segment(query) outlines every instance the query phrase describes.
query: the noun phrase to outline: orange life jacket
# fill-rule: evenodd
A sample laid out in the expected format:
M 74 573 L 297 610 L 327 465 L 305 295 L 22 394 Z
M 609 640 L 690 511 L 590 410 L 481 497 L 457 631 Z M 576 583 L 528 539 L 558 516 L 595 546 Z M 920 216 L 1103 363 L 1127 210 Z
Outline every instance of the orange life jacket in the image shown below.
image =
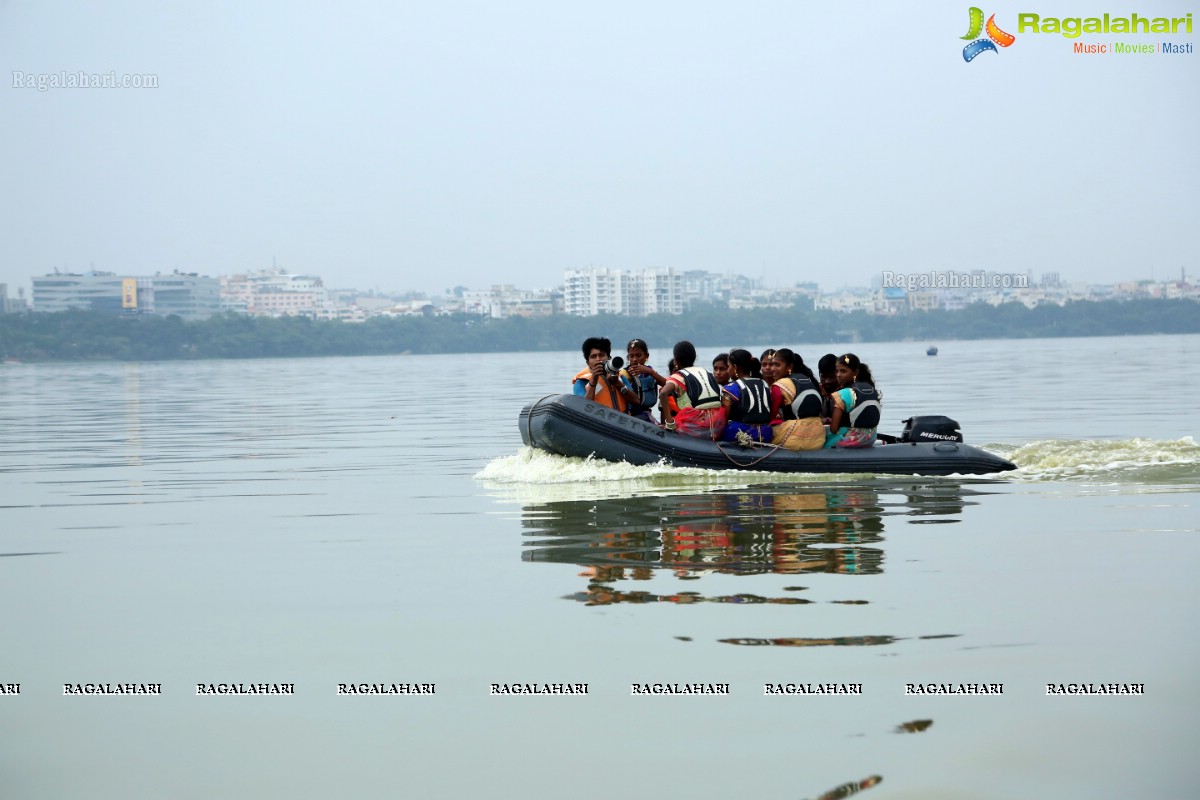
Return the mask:
M 624 397 L 619 391 L 615 393 L 615 404 L 612 398 L 612 393 L 606 380 L 597 380 L 595 387 L 594 400 L 607 407 L 616 409 L 621 412 L 626 412 L 626 402 Z M 580 380 L 590 381 L 592 373 L 590 368 L 585 368 L 576 375 L 572 382 Z M 614 379 L 619 381 L 619 377 Z

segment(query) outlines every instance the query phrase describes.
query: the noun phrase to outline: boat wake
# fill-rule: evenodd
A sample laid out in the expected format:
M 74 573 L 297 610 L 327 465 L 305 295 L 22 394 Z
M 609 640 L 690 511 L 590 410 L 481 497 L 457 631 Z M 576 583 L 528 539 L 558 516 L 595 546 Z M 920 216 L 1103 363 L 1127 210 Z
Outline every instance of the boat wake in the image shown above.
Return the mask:
M 561 456 L 526 446 L 513 455 L 496 458 L 485 466 L 474 478 L 497 484 L 535 484 L 545 486 L 563 485 L 572 487 L 570 491 L 578 491 L 580 484 L 603 483 L 635 483 L 640 486 L 655 485 L 665 489 L 704 486 L 734 486 L 746 484 L 746 473 L 715 470 L 691 467 L 673 467 L 663 463 L 648 465 L 636 465 L 593 458 L 580 458 Z
M 984 445 L 985 449 L 1007 458 L 1018 466 L 1017 470 L 1004 476 L 1016 480 L 1047 480 L 1118 483 L 1200 483 L 1200 445 L 1191 437 L 1168 441 L 1140 438 L 1116 440 L 1046 440 L 1018 446 L 1008 445 Z
M 524 446 L 514 454 L 493 459 L 475 477 L 497 493 L 530 499 L 534 494 L 540 501 L 601 499 L 633 493 L 641 495 L 669 495 L 687 491 L 787 484 L 885 483 L 898 479 L 896 475 L 784 473 L 744 470 L 715 470 L 657 464 L 640 466 L 591 458 L 574 458 L 555 455 Z M 1025 482 L 1062 481 L 1083 483 L 1160 484 L 1200 484 L 1200 446 L 1191 436 L 1172 441 L 1144 439 L 1104 440 L 1047 440 L 1022 445 L 988 444 L 982 447 L 1017 464 L 1018 470 L 990 476 L 971 476 L 975 480 L 995 480 Z M 963 481 L 962 475 L 922 479 L 931 482 L 942 480 Z
M 651 465 L 634 465 L 597 459 L 560 456 L 529 447 L 522 447 L 516 454 L 495 458 L 475 475 L 495 496 L 525 503 L 539 503 L 575 500 L 600 500 L 626 496 L 666 496 L 716 490 L 744 489 L 749 487 L 824 486 L 851 485 L 856 486 L 911 482 L 912 478 L 890 474 L 852 473 L 785 473 L 751 470 L 716 470 L 693 467 L 673 467 L 663 463 Z M 979 476 L 952 478 L 956 482 L 980 480 Z M 922 476 L 921 482 L 936 482 L 944 478 Z

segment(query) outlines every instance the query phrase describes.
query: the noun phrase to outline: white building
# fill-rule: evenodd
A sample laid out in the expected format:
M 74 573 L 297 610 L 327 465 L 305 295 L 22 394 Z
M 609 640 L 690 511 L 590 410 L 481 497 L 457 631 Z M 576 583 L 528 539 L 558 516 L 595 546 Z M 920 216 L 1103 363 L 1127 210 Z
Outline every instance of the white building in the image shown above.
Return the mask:
M 588 268 L 590 269 L 566 271 L 564 282 L 564 306 L 567 314 L 579 316 L 593 316 L 604 313 L 616 314 L 625 313 L 622 290 L 623 280 L 623 271 L 604 268 Z
M 638 270 L 618 270 L 607 268 L 591 268 L 565 272 L 563 305 L 566 313 L 578 316 L 593 316 L 606 313 L 639 316 L 658 313 L 682 314 L 684 310 L 683 278 L 681 274 L 669 267 Z
M 631 300 L 629 313 L 641 316 L 660 313 L 679 315 L 684 312 L 683 278 L 672 267 L 643 269 L 640 273 L 629 273 L 629 281 L 632 285 L 630 293 Z
M 74 309 L 90 310 L 116 314 L 151 314 L 163 316 L 176 315 L 184 319 L 206 319 L 220 311 L 218 279 L 193 273 L 175 272 L 150 276 L 134 276 L 109 272 L 90 271 L 85 273 L 59 273 L 32 278 L 33 310 L 39 312 L 56 312 Z
M 221 276 L 220 301 L 222 310 L 259 316 L 306 316 L 320 318 L 337 318 L 337 310 L 320 277 L 288 274 L 284 269 L 274 268 L 258 272 Z
M 562 294 L 544 290 L 533 291 L 521 290 L 510 284 L 492 285 L 488 290 L 466 290 L 461 293 L 461 311 L 499 319 L 509 317 L 543 317 L 562 312 Z
M 15 313 L 27 310 L 23 288 L 18 288 L 18 296 L 14 298 L 8 296 L 7 284 L 0 283 L 0 313 Z

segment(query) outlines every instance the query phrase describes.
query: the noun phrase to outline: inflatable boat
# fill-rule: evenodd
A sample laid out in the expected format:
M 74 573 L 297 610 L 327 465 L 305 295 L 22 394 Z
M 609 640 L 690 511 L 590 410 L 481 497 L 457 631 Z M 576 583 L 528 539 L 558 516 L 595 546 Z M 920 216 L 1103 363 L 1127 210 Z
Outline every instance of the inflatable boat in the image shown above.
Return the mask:
M 549 395 L 525 406 L 518 417 L 523 443 L 554 454 L 572 457 L 594 457 L 610 461 L 642 465 L 664 463 L 672 466 L 714 469 L 735 469 L 798 473 L 865 473 L 935 475 L 967 475 L 990 474 L 1015 469 L 1014 463 L 963 442 L 957 423 L 944 417 L 916 417 L 909 420 L 905 432 L 893 442 L 868 448 L 839 448 L 796 452 L 769 445 L 743 445 L 682 436 L 576 395 Z M 938 424 L 922 425 L 923 420 L 935 420 Z

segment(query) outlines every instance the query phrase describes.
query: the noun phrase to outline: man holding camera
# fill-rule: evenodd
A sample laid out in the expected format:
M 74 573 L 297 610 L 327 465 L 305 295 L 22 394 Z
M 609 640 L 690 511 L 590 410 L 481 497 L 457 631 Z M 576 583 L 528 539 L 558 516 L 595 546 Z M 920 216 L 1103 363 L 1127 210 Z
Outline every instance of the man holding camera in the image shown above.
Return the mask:
M 622 412 L 627 411 L 627 399 L 636 401 L 637 396 L 631 387 L 625 384 L 620 376 L 623 359 L 610 359 L 611 349 L 610 339 L 603 337 L 590 337 L 583 342 L 582 351 L 588 366 L 574 377 L 573 390 L 574 395 L 585 397 Z

